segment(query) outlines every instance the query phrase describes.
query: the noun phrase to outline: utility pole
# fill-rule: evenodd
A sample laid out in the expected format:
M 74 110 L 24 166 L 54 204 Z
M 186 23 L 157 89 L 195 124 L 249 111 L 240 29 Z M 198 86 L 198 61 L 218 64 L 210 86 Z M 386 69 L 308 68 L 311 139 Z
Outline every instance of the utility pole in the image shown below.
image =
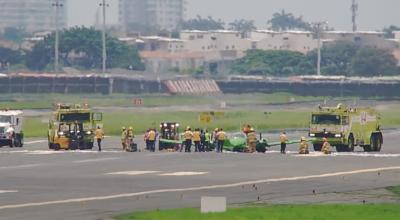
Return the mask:
M 329 23 L 325 21 L 323 22 L 317 22 L 313 23 L 314 27 L 315 31 L 316 29 L 317 41 L 317 49 L 318 53 L 317 64 L 317 75 L 320 76 L 321 74 L 321 34 L 323 31 L 323 27 Z
M 352 19 L 353 29 L 352 27 L 353 32 L 356 32 L 358 28 L 357 27 L 358 8 L 358 2 L 357 4 L 356 0 L 352 0 L 351 10 L 352 14 Z
M 100 5 L 103 9 L 103 17 L 102 34 L 102 73 L 105 74 L 106 72 L 107 53 L 106 44 L 106 7 L 109 7 L 109 4 L 106 3 L 106 0 L 103 0 L 101 4 L 100 2 Z
M 59 8 L 63 7 L 64 5 L 57 0 L 55 0 L 55 1 L 52 5 L 55 9 L 55 49 L 54 54 L 55 52 L 54 70 L 56 73 L 60 70 L 59 67 L 59 29 L 58 25 L 59 13 Z

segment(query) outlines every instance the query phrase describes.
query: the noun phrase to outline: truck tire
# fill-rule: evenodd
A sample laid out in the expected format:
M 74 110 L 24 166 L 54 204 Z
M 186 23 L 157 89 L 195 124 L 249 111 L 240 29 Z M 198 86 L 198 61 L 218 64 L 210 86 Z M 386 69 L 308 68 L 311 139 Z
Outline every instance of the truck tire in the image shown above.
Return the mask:
M 317 152 L 321 151 L 322 147 L 322 145 L 320 144 L 313 144 L 314 151 L 319 151 Z
M 372 134 L 371 137 L 371 150 L 376 152 L 380 152 L 381 150 L 382 145 L 381 140 L 381 139 L 378 134 Z
M 62 147 L 58 144 L 53 144 L 53 148 L 55 151 L 59 151 L 61 148 Z
M 348 151 L 350 152 L 354 152 L 355 146 L 355 141 L 353 135 L 350 135 L 348 139 Z

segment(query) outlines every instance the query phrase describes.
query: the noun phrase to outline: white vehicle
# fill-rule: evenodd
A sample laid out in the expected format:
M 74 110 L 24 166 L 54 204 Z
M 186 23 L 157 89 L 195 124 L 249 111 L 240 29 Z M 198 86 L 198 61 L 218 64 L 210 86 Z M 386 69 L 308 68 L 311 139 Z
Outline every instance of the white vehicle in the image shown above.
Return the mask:
M 23 112 L 21 111 L 2 110 L 1 112 L 0 110 L 0 147 L 6 146 L 13 147 L 23 147 L 23 138 L 24 138 L 22 130 L 23 118 L 22 116 Z

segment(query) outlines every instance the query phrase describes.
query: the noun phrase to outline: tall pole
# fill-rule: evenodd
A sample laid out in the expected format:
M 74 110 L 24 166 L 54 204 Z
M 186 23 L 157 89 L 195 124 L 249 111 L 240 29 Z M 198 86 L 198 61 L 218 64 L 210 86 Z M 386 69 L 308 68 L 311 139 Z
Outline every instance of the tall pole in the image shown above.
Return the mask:
M 106 44 L 106 8 L 108 5 L 107 3 L 106 5 L 106 0 L 104 0 L 101 2 L 103 3 L 99 5 L 102 6 L 103 10 L 103 17 L 102 34 L 102 73 L 105 74 L 106 72 L 107 53 Z
M 56 0 L 55 3 L 52 4 L 53 7 L 55 7 L 55 48 L 54 53 L 55 58 L 54 65 L 54 71 L 57 73 L 59 70 L 59 26 L 58 28 L 59 8 L 64 6 L 63 5 L 62 3 L 59 3 L 59 0 Z
M 313 23 L 316 31 L 317 37 L 317 50 L 318 54 L 317 63 L 317 75 L 320 76 L 321 76 L 321 59 L 322 61 L 321 54 L 321 33 L 323 30 L 323 26 L 327 24 L 327 22 L 315 22 L 317 23 Z
M 317 67 L 317 75 L 320 76 L 321 74 L 321 30 L 319 25 L 318 27 L 317 33 L 318 43 L 318 50 Z
M 352 19 L 353 29 L 352 27 L 353 32 L 356 32 L 357 30 L 357 23 L 358 9 L 358 5 L 356 1 L 357 0 L 352 0 L 352 4 L 351 8 L 352 14 Z

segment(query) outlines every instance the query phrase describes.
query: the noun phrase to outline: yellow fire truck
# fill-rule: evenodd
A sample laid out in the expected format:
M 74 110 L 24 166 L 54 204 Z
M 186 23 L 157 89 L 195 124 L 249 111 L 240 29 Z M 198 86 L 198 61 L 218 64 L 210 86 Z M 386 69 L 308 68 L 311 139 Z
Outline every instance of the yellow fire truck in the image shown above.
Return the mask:
M 72 104 L 57 104 L 49 121 L 48 140 L 49 149 L 58 150 L 78 150 L 92 149 L 94 144 L 95 132 L 96 128 L 102 120 L 102 113 L 96 113 L 92 112 L 88 105 Z

